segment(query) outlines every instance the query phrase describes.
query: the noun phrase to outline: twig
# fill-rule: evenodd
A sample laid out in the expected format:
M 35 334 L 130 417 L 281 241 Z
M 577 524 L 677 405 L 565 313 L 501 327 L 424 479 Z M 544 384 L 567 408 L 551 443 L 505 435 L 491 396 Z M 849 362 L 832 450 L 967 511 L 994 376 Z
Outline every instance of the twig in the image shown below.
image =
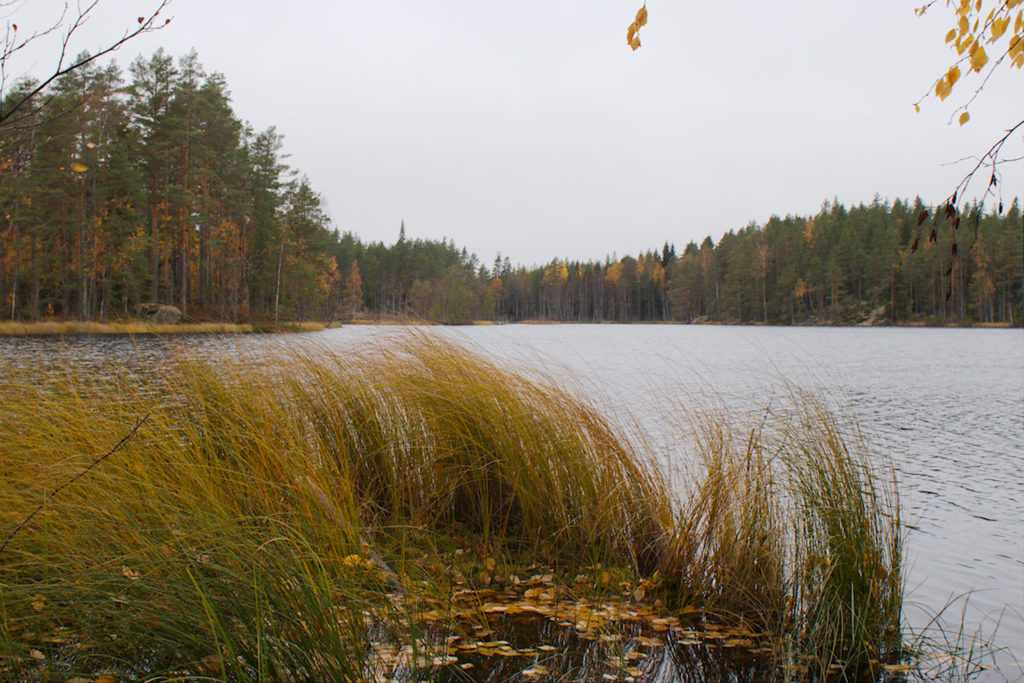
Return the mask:
M 44 501 L 19 523 L 0 546 L 0 555 L 14 536 L 22 530 L 32 519 L 38 513 L 64 489 L 82 477 L 100 463 L 119 450 L 127 441 L 133 437 L 142 424 L 146 422 L 151 415 L 147 414 L 138 421 L 129 433 L 125 436 L 109 451 L 95 460 L 88 466 L 76 475 L 58 487 L 45 497 Z
M 148 16 L 139 17 L 138 27 L 133 30 L 127 30 L 120 38 L 101 49 L 95 54 L 76 60 L 65 66 L 69 44 L 73 36 L 89 18 L 89 14 L 98 4 L 99 0 L 93 0 L 84 10 L 80 9 L 76 17 L 62 39 L 61 50 L 55 71 L 22 96 L 4 111 L 0 111 L 0 127 L 4 127 L 4 122 L 31 99 L 43 91 L 53 81 L 94 61 L 112 52 L 139 35 L 158 30 L 169 23 L 171 19 L 166 19 L 163 24 L 157 24 L 157 17 L 171 0 L 162 0 L 156 9 Z M 0 61 L 1 66 L 9 53 L 5 53 Z

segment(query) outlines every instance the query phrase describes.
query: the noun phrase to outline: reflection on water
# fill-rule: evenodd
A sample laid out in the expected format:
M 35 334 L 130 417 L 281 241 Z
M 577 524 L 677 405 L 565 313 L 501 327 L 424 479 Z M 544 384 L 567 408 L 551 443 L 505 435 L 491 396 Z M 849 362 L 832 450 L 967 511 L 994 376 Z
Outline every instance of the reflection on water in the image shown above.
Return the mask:
M 1024 630 L 1024 331 L 1004 330 L 720 327 L 716 326 L 512 325 L 435 330 L 507 359 L 524 369 L 573 379 L 596 403 L 630 415 L 671 458 L 681 426 L 664 420 L 666 402 L 684 406 L 691 397 L 710 390 L 732 409 L 743 412 L 764 407 L 786 382 L 821 388 L 859 419 L 869 439 L 889 453 L 900 476 L 910 526 L 907 620 L 919 627 L 954 597 L 970 590 L 967 630 L 981 629 L 987 638 L 1001 619 L 995 644 L 1022 650 Z M 176 338 L 171 349 L 163 339 L 118 337 L 16 338 L 0 340 L 0 360 L 58 368 L 114 362 L 150 367 L 177 353 L 220 353 L 257 357 L 264 348 L 325 344 L 333 346 L 362 345 L 407 332 L 401 329 L 357 326 L 317 333 L 283 336 L 203 336 Z M 1004 676 L 1014 679 L 1019 673 L 1005 653 L 1000 660 Z M 952 619 L 957 630 L 960 611 L 958 606 Z

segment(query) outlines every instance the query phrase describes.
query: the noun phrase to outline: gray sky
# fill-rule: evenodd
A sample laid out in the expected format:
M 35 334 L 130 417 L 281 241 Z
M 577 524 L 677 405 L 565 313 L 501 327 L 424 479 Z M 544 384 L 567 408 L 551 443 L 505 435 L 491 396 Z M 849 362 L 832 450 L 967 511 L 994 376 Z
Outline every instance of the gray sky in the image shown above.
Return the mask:
M 302 171 L 322 195 L 335 226 L 369 240 L 394 241 L 404 218 L 408 237 L 451 238 L 489 263 L 498 252 L 528 266 L 559 258 L 588 260 L 633 253 L 673 241 L 677 247 L 778 215 L 815 213 L 827 198 L 851 204 L 921 195 L 928 204 L 943 200 L 969 169 L 949 163 L 982 152 L 1024 115 L 1024 72 L 1003 68 L 972 107 L 968 126 L 948 125 L 953 108 L 973 92 L 977 79 L 963 80 L 945 104 L 929 98 L 916 115 L 912 106 L 954 60 L 942 37 L 953 24 L 941 1 L 924 20 L 913 15 L 914 3 L 904 0 L 742 0 L 726 3 L 649 0 L 650 24 L 641 31 L 643 47 L 633 54 L 625 44 L 626 29 L 641 0 L 509 1 L 407 0 L 248 2 L 172 0 L 170 27 L 132 42 L 115 56 L 123 68 L 140 52 L 148 56 L 160 45 L 178 57 L 194 46 L 205 69 L 225 74 L 236 114 L 259 130 L 274 124 L 284 136 L 288 163 Z M 156 1 L 102 0 L 99 11 L 72 50 L 92 48 L 117 36 Z M 14 12 L 22 31 L 40 25 L 64 6 L 60 0 L 25 0 Z M 41 73 L 52 66 L 55 44 L 39 44 L 10 65 L 14 73 Z M 1004 200 L 1023 194 L 1024 162 L 1002 165 Z M 1024 137 L 1019 132 L 1004 156 L 1024 155 Z M 987 175 L 974 184 L 983 191 Z

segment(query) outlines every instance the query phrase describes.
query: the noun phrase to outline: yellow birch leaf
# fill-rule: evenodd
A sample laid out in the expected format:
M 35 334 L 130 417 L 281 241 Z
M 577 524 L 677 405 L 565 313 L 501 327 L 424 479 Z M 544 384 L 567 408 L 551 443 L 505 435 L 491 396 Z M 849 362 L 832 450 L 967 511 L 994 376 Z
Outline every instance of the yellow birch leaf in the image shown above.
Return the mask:
M 914 107 L 916 113 L 920 113 L 920 109 L 919 105 L 915 104 Z
M 648 14 L 645 5 L 637 11 L 636 16 L 636 24 L 640 27 L 646 25 L 647 21 Z
M 958 80 L 961 74 L 958 66 L 954 66 L 946 73 L 946 79 L 951 89 Z
M 935 91 L 936 96 L 938 96 L 940 100 L 944 100 L 950 94 L 951 90 L 947 80 L 943 78 L 939 80 L 936 84 Z
M 960 116 L 958 120 L 960 126 L 962 126 L 969 121 L 970 117 L 969 112 L 963 112 Z
M 967 33 L 969 28 L 969 24 L 968 20 L 965 16 L 961 16 L 959 20 L 958 25 L 959 32 L 962 36 Z
M 979 72 L 985 65 L 988 61 L 988 58 L 983 47 L 979 45 L 976 50 L 973 51 L 970 57 L 971 65 L 974 71 Z
M 1024 39 L 1020 36 L 1014 35 L 1010 42 L 1010 46 L 1007 53 L 1013 58 L 1017 55 L 1014 53 L 1024 52 Z
M 640 46 L 640 41 L 638 37 L 634 36 L 632 40 L 631 40 L 629 44 L 633 51 L 637 50 Z
M 955 40 L 957 33 L 957 29 L 952 29 L 946 34 L 945 41 L 947 44 Z
M 1009 17 L 1003 17 L 993 21 L 991 27 L 991 35 L 988 42 L 992 43 L 999 39 L 1006 31 L 1009 25 Z
M 1014 24 L 1014 32 L 1020 32 L 1024 26 L 1024 10 L 1018 11 Z
M 627 30 L 627 44 L 632 43 L 638 29 L 636 22 L 630 24 Z
M 73 163 L 70 167 L 71 170 L 76 173 L 83 173 L 89 170 L 86 165 L 79 163 Z

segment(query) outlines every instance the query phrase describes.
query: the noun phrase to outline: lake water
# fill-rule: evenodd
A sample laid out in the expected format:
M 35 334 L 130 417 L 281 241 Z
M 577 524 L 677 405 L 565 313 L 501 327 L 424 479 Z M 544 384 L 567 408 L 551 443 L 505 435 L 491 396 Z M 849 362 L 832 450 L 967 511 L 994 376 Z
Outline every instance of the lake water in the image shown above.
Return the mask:
M 867 438 L 897 468 L 909 531 L 906 621 L 919 628 L 949 601 L 945 624 L 953 636 L 961 629 L 962 594 L 968 593 L 963 633 L 1011 650 L 996 655 L 1001 672 L 975 680 L 1016 680 L 1024 676 L 1015 659 L 1024 656 L 1024 331 L 982 329 L 745 327 L 650 325 L 505 325 L 429 329 L 506 360 L 523 370 L 573 382 L 580 391 L 604 409 L 641 426 L 655 450 L 670 464 L 684 446 L 686 423 L 666 418 L 712 395 L 737 415 L 763 409 L 791 384 L 814 390 L 857 418 Z M 63 340 L 32 338 L 0 339 L 0 360 L 49 364 L 152 361 L 164 355 L 165 339 L 69 337 Z M 173 342 L 205 353 L 217 350 L 236 353 L 279 345 L 365 346 L 408 331 L 395 327 L 350 326 L 324 332 L 290 336 L 188 337 Z

